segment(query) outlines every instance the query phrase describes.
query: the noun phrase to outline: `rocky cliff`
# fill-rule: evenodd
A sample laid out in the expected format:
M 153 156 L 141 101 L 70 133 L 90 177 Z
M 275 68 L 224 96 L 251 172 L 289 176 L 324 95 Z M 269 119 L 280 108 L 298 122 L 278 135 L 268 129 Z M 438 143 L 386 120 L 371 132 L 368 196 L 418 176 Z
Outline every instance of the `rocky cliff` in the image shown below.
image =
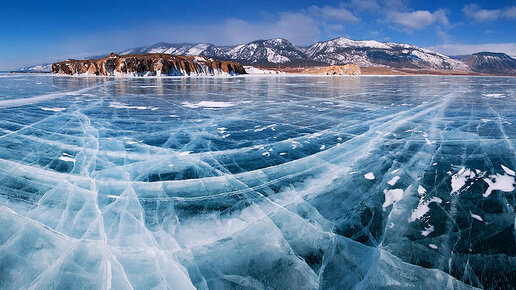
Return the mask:
M 203 56 L 181 56 L 157 53 L 143 54 L 119 55 L 112 53 L 108 56 L 101 59 L 77 60 L 69 60 L 52 64 L 52 73 L 73 75 L 84 74 L 108 76 L 126 75 L 139 76 L 155 76 L 166 75 L 170 76 L 199 75 L 229 75 L 246 74 L 245 69 L 238 63 L 227 61 L 221 61 Z

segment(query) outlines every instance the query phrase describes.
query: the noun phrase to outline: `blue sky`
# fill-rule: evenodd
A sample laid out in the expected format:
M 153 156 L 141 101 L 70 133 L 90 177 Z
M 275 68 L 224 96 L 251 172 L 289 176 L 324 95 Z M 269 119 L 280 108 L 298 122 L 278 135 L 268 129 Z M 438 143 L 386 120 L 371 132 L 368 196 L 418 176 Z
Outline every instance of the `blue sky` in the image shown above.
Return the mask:
M 283 37 L 298 45 L 304 45 L 341 36 L 357 40 L 373 40 L 400 42 L 418 45 L 451 55 L 485 51 L 505 52 L 516 57 L 516 3 L 512 1 L 485 1 L 437 0 L 431 1 L 383 0 L 311 1 L 300 0 L 230 1 L 221 0 L 195 1 L 143 1 L 50 1 L 0 0 L 0 70 L 12 69 L 34 64 L 88 56 L 161 42 L 207 42 L 219 45 L 234 45 L 260 39 Z

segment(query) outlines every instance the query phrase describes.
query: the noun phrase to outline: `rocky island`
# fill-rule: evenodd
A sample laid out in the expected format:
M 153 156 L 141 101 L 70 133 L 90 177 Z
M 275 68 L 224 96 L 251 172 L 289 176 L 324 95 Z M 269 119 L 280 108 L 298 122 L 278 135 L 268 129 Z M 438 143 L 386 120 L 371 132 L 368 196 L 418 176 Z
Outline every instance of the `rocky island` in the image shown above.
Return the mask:
M 72 59 L 65 61 L 52 64 L 51 71 L 56 74 L 79 75 L 120 76 L 202 76 L 225 75 L 233 75 L 246 74 L 245 69 L 239 63 L 228 61 L 221 61 L 206 56 L 192 55 L 185 56 L 155 53 L 119 55 L 112 53 L 101 59 L 74 60 Z

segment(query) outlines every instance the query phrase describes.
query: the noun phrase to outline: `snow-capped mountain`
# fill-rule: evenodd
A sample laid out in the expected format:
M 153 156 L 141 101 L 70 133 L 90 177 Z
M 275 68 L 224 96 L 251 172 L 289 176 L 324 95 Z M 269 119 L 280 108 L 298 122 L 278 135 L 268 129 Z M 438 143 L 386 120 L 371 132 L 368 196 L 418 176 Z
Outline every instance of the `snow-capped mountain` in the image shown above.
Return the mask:
M 306 56 L 302 51 L 287 40 L 279 38 L 267 40 L 259 40 L 237 46 L 227 52 L 228 58 L 246 64 L 283 64 L 300 62 L 308 60 Z
M 15 72 L 23 72 L 34 73 L 45 72 L 43 73 L 51 72 L 51 63 L 46 63 L 48 64 L 43 64 L 25 67 L 18 70 Z
M 365 67 L 381 66 L 395 68 L 466 70 L 495 74 L 515 74 L 514 59 L 506 55 L 490 53 L 481 53 L 460 59 L 452 58 L 430 50 L 407 44 L 388 42 L 380 42 L 372 40 L 366 41 L 357 41 L 344 38 L 340 38 L 319 42 L 307 47 L 297 47 L 287 40 L 280 38 L 265 40 L 259 40 L 236 46 L 217 46 L 207 43 L 159 43 L 149 46 L 135 48 L 119 52 L 118 55 L 150 53 L 162 53 L 176 55 L 200 55 L 221 60 L 229 60 L 236 61 L 244 65 L 250 65 L 266 67 L 280 65 L 286 66 L 337 65 L 342 65 L 350 63 Z M 48 65 L 34 66 L 19 70 L 20 72 L 41 71 L 50 71 L 50 66 Z
M 313 60 L 330 64 L 340 64 L 353 63 L 363 67 L 382 66 L 397 68 L 454 69 L 460 69 L 464 70 L 468 67 L 462 62 L 436 52 L 425 49 L 412 45 L 388 42 L 368 41 L 356 41 L 344 38 L 338 38 L 326 41 L 319 42 L 309 47 L 306 51 L 307 57 Z
M 226 53 L 222 50 L 209 43 L 183 43 L 175 44 L 167 43 L 161 42 L 163 43 L 158 43 L 151 46 L 135 48 L 120 52 L 120 55 L 132 54 L 151 53 L 163 53 L 175 55 L 201 55 L 218 59 L 227 59 Z
M 492 74 L 497 74 L 516 75 L 516 59 L 515 59 L 504 53 L 480 52 L 466 57 L 461 60 L 468 65 L 471 70 L 478 72 Z

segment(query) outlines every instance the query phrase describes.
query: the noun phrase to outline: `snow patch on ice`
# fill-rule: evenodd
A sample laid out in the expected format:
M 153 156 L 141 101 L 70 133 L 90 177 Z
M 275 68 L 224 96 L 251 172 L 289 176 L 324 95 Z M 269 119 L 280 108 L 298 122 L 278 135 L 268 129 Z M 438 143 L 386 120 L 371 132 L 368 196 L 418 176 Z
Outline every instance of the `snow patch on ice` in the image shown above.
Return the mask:
M 66 110 L 66 108 L 54 107 L 41 107 L 40 109 L 45 111 L 60 112 Z
M 417 190 L 419 195 L 421 195 L 421 196 L 425 194 L 427 191 L 423 186 L 419 185 Z
M 154 111 L 154 110 L 158 109 L 156 107 L 148 106 L 132 106 L 124 103 L 118 102 L 111 102 L 109 106 L 109 107 L 113 108 L 122 109 L 130 109 L 145 110 L 149 109 Z
M 433 232 L 434 232 L 434 227 L 435 226 L 431 225 L 423 231 L 422 232 L 421 234 L 424 236 L 427 236 Z
M 58 158 L 59 159 L 66 162 L 75 162 L 75 159 L 69 156 L 66 156 L 64 155 Z
M 493 93 L 491 94 L 483 94 L 483 96 L 493 98 L 501 98 L 506 97 L 504 96 L 506 95 L 497 93 Z
M 432 197 L 432 198 L 428 200 L 424 198 L 422 198 L 419 202 L 418 207 L 414 210 L 413 210 L 411 215 L 408 220 L 409 222 L 413 222 L 418 219 L 422 217 L 430 210 L 429 205 L 429 204 L 433 202 L 440 203 L 443 201 L 440 198 L 436 197 Z
M 451 180 L 451 185 L 452 189 L 450 193 L 452 195 L 458 195 L 469 188 L 473 182 L 483 177 L 486 173 L 479 170 L 475 171 L 468 168 L 462 167 L 458 172 L 452 175 Z
M 275 131 L 275 127 L 277 126 L 276 124 L 273 124 L 263 127 L 255 129 L 254 132 L 260 132 L 270 128 L 273 131 Z
M 400 178 L 400 176 L 394 176 L 392 179 L 387 182 L 389 185 L 394 186 Z
M 516 172 L 503 165 L 501 165 L 502 168 L 508 175 L 515 176 L 516 173 L 514 173 Z
M 363 176 L 367 179 L 370 180 L 374 180 L 375 178 L 375 176 L 373 172 L 368 172 L 370 173 L 367 173 Z
M 490 178 L 484 178 L 484 180 L 489 186 L 485 193 L 483 195 L 484 197 L 488 197 L 492 192 L 494 190 L 499 190 L 505 192 L 511 192 L 514 190 L 515 178 L 512 176 L 506 174 L 502 175 L 501 174 L 497 174 L 495 175 L 491 175 Z
M 404 190 L 402 189 L 392 189 L 390 190 L 384 190 L 385 200 L 385 201 L 382 206 L 384 210 L 389 206 L 402 199 L 403 198 Z
M 483 220 L 481 216 L 471 213 L 471 217 L 479 221 L 483 222 Z
M 235 104 L 231 102 L 226 102 L 208 101 L 201 101 L 197 103 L 182 102 L 183 106 L 190 108 L 198 108 L 202 107 L 217 108 L 222 108 L 234 106 Z

